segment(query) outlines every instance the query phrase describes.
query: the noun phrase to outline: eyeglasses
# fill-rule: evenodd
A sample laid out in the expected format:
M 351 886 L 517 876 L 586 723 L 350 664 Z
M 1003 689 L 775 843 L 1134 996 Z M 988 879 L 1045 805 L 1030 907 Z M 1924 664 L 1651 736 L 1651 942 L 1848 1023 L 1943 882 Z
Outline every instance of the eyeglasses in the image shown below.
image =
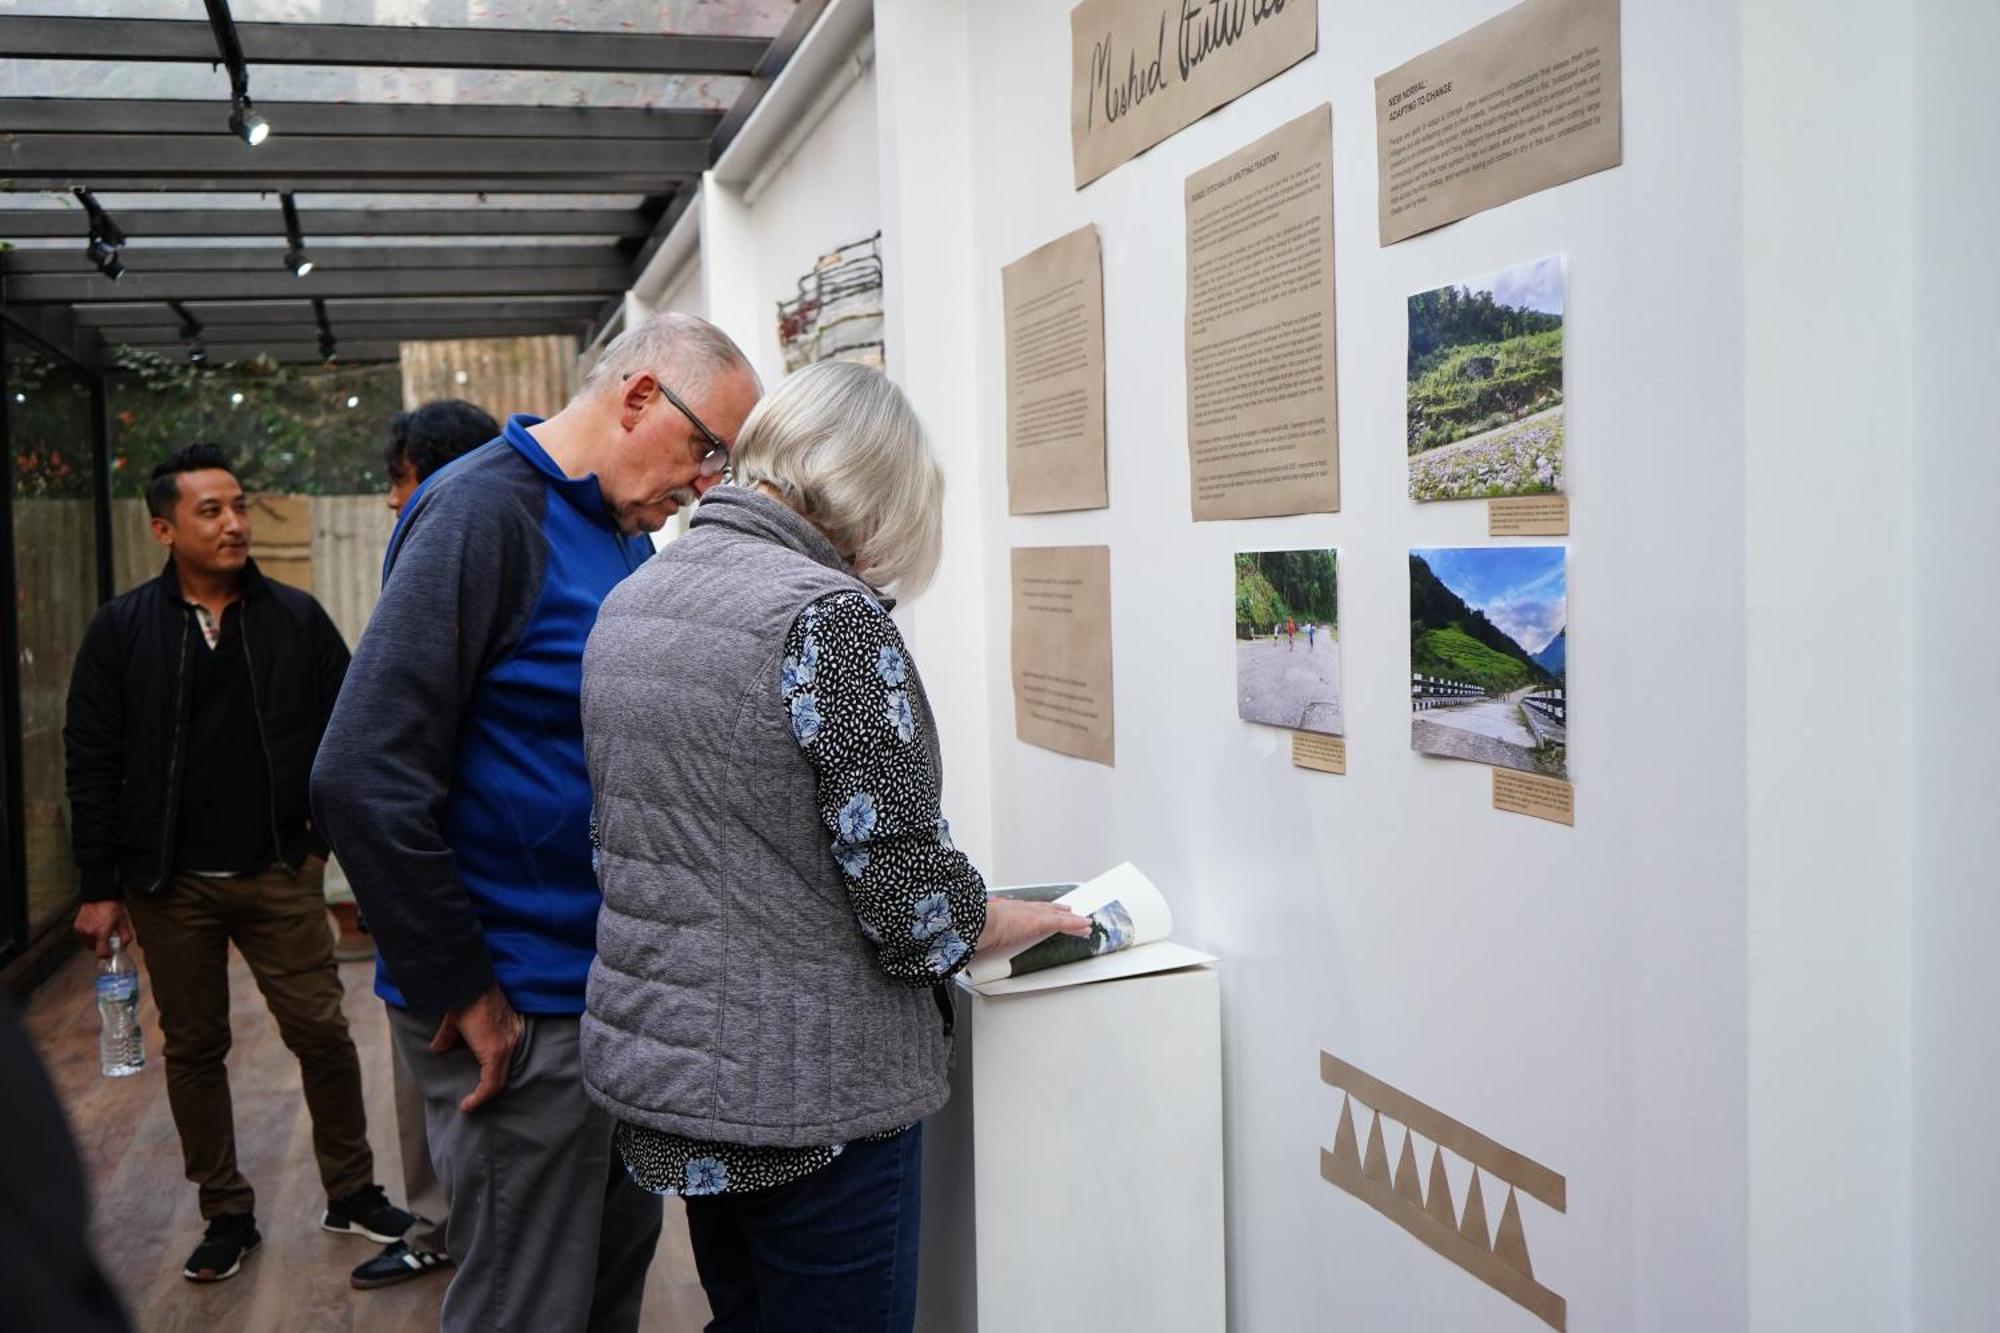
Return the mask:
M 708 446 L 698 465 L 698 475 L 702 477 L 716 477 L 728 470 L 730 463 L 730 446 L 717 435 L 671 390 L 656 380 L 656 385 L 664 397 L 685 416 Z

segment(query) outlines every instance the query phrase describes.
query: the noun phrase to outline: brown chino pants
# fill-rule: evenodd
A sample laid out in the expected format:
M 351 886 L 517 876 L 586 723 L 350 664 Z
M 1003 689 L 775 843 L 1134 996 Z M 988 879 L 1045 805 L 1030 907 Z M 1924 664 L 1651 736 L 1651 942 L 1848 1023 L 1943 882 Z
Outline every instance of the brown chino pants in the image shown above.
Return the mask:
M 170 1108 L 182 1143 L 186 1177 L 197 1184 L 203 1218 L 253 1211 L 254 1191 L 237 1167 L 232 1103 L 225 1061 L 231 1045 L 228 946 L 233 941 L 245 959 L 287 1046 L 298 1057 L 320 1175 L 329 1198 L 341 1198 L 373 1183 L 373 1161 L 367 1138 L 359 1060 L 342 1011 L 342 990 L 332 951 L 332 937 L 317 869 L 295 876 L 277 866 L 253 876 L 216 880 L 181 875 L 160 895 L 131 898 L 126 905 L 141 947 L 162 1027 Z

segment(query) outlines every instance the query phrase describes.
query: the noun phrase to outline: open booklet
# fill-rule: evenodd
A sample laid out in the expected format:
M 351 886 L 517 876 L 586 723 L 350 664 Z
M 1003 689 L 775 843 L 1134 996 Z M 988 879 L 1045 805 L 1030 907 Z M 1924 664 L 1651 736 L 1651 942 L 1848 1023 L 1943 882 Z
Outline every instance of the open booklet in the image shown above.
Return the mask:
M 964 973 L 971 985 L 983 995 L 1002 995 L 1154 973 L 1214 961 L 1213 956 L 1171 942 L 1172 913 L 1156 886 L 1129 861 L 1087 882 L 1017 886 L 992 890 L 994 896 L 1061 903 L 1092 921 L 1089 937 L 1054 934 L 1001 953 L 976 955 Z

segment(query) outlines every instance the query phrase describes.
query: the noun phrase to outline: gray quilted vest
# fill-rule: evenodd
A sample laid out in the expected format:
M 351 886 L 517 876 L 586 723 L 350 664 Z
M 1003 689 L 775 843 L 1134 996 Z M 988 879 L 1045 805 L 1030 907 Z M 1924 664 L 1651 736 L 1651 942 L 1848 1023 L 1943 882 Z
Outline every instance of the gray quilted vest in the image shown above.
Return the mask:
M 843 1143 L 928 1116 L 947 1100 L 950 1048 L 933 994 L 889 980 L 860 930 L 818 810 L 815 776 L 792 734 L 779 686 L 783 644 L 798 613 L 825 594 L 867 588 L 845 570 L 831 543 L 786 506 L 747 489 L 724 487 L 710 494 L 695 514 L 689 531 L 621 583 L 603 603 L 585 654 L 582 693 L 585 746 L 599 838 L 598 876 L 604 894 L 581 1031 L 583 1071 L 590 1096 L 621 1119 L 694 1138 L 750 1145 L 801 1146 Z M 939 764 L 935 725 L 915 678 L 911 698 L 931 766 Z

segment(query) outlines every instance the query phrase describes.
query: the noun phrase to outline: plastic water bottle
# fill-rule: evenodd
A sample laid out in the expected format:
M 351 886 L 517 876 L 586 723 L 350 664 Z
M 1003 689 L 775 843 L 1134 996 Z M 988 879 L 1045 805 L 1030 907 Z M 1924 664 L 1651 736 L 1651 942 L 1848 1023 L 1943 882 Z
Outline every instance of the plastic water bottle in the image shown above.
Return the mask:
M 99 961 L 95 981 L 96 1000 L 101 1023 L 100 1042 L 101 1071 L 105 1077 L 121 1077 L 139 1073 L 144 1067 L 143 1039 L 138 1017 L 139 979 L 136 964 L 123 952 L 120 935 L 112 933 L 110 957 Z

